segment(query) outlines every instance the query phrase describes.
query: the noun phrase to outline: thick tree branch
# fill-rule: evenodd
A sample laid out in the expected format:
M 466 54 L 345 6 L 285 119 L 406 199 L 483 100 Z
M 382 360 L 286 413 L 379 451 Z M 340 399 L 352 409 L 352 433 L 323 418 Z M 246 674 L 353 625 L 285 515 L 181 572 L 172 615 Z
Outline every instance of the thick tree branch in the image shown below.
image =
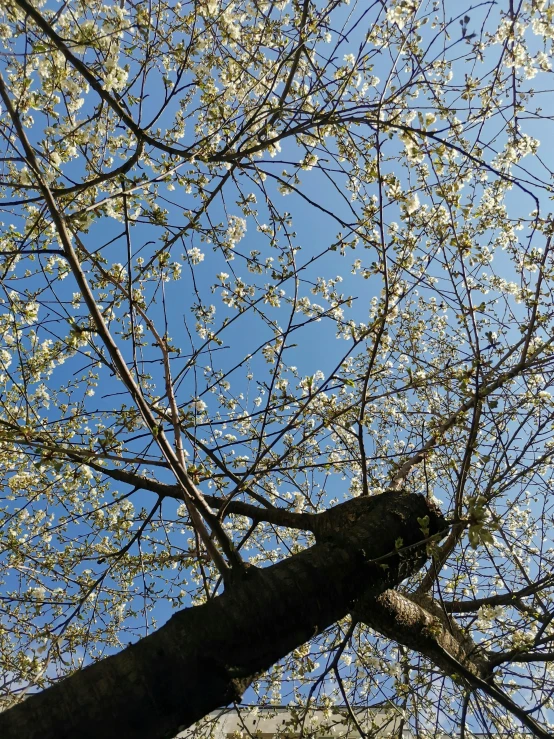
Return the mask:
M 297 513 L 274 507 L 270 508 L 263 508 L 238 500 L 228 500 L 224 497 L 219 497 L 204 493 L 204 498 L 209 505 L 218 510 L 225 508 L 225 514 L 232 514 L 245 516 L 256 522 L 262 521 L 285 527 L 309 531 L 314 531 L 314 519 L 324 514 Z M 135 473 L 115 468 L 106 468 L 90 460 L 80 460 L 84 464 L 99 472 L 113 479 L 157 494 L 161 497 L 167 497 L 182 501 L 182 495 L 179 486 L 162 483 Z M 67 456 L 72 456 L 70 452 L 63 450 Z
M 205 493 L 204 498 L 209 505 L 218 510 L 224 509 L 226 514 L 242 515 L 250 518 L 255 522 L 265 522 L 294 529 L 313 532 L 318 542 L 333 540 L 343 535 L 348 528 L 356 523 L 359 517 L 365 515 L 368 499 L 364 497 L 353 498 L 340 505 L 316 514 L 288 511 L 281 508 L 261 508 L 242 501 L 220 498 Z M 182 500 L 179 486 L 162 483 L 135 473 L 115 468 L 106 468 L 90 460 L 82 460 L 84 464 L 114 479 L 136 487 L 156 493 L 161 497 L 167 497 Z M 376 500 L 381 496 L 371 496 L 369 500 Z M 64 451 L 70 457 L 72 453 Z
M 424 575 L 417 589 L 418 593 L 427 593 L 431 588 L 446 561 L 458 543 L 463 533 L 465 528 L 463 524 L 455 524 L 452 527 L 446 540 L 437 550 L 427 571 Z
M 172 736 L 216 708 L 238 699 L 257 674 L 347 614 L 362 591 L 374 596 L 395 585 L 421 567 L 428 555 L 417 519 L 427 514 L 431 535 L 442 531 L 446 522 L 422 496 L 395 492 L 364 499 L 364 510 L 358 509 L 356 521 L 336 540 L 329 539 L 263 570 L 254 568 L 219 596 L 201 606 L 186 609 L 174 615 L 164 627 L 114 656 L 88 667 L 49 689 L 0 714 L 0 736 L 4 739 L 98 739 L 147 739 Z M 400 536 L 406 545 L 405 554 L 399 554 L 394 545 Z M 375 562 L 387 557 L 387 568 Z M 340 517 L 344 503 L 334 509 Z
M 485 655 L 478 648 L 472 640 L 453 619 L 448 618 L 441 608 L 431 597 L 422 595 L 408 596 L 393 590 L 388 590 L 378 596 L 364 596 L 356 606 L 355 617 L 376 631 L 401 644 L 428 657 L 431 661 L 450 675 L 455 673 L 449 660 L 445 660 L 445 653 L 465 665 L 470 672 L 484 680 L 490 679 L 491 668 Z
M 524 663 L 533 662 L 554 662 L 554 652 L 523 652 L 516 650 L 511 650 L 510 652 L 498 653 L 491 655 L 491 662 L 495 667 L 506 662 Z
M 388 590 L 378 595 L 369 592 L 357 604 L 353 616 L 385 636 L 426 656 L 438 667 L 454 678 L 461 678 L 469 685 L 484 692 L 515 716 L 540 739 L 552 739 L 552 735 L 532 718 L 529 714 L 493 683 L 492 668 L 496 662 L 485 657 L 467 634 L 452 620 L 448 618 L 440 606 L 427 595 L 405 596 L 393 590 Z
M 517 591 L 494 595 L 478 599 L 463 601 L 443 601 L 444 609 L 449 613 L 473 613 L 483 606 L 512 605 L 516 605 L 520 599 L 532 595 L 542 589 L 554 584 L 554 575 L 550 574 Z

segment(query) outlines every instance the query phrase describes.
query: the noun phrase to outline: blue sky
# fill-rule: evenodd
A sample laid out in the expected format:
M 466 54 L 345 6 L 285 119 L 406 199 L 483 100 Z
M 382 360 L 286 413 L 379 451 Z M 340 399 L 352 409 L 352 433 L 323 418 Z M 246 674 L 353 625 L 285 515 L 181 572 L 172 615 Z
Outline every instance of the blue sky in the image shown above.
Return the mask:
M 318 278 L 342 278 L 336 289 L 346 297 L 353 296 L 352 306 L 344 306 L 345 318 L 367 323 L 372 299 L 378 296 L 382 286 L 379 278 L 351 274 L 353 260 L 360 259 L 362 269 L 376 259 L 372 249 L 347 247 L 344 255 L 329 248 L 345 230 L 330 213 L 348 224 L 355 220 L 351 207 L 359 212 L 361 203 L 351 201 L 351 193 L 345 188 L 346 174 L 336 172 L 337 163 L 329 160 L 327 174 L 320 169 L 301 171 L 301 190 L 319 209 L 294 192 L 284 195 L 279 191 L 279 181 L 268 177 L 264 185 L 279 212 L 288 211 L 294 224 L 278 235 L 284 250 L 296 249 L 296 266 L 302 265 L 299 297 L 323 304 L 322 298 L 311 294 Z M 255 275 L 248 271 L 246 260 L 252 250 L 260 251 L 259 261 L 279 255 L 250 218 L 233 260 L 195 234 L 175 243 L 171 258 L 183 266 L 182 278 L 157 289 L 155 301 L 148 306 L 148 315 L 184 354 L 175 364 L 175 372 L 185 363 L 193 342 L 196 349 L 202 342 L 194 333 L 195 318 L 190 310 L 199 297 L 216 307 L 216 324 L 237 314 L 221 302 L 221 285 L 212 290 L 217 275 L 226 272 L 231 280 L 239 277 L 261 288 L 274 280 L 270 273 Z M 189 404 L 200 398 L 214 414 L 217 403 L 203 374 L 207 365 L 228 373 L 233 394 L 243 393 L 245 408 L 252 411 L 254 398 L 260 394 L 258 385 L 271 383 L 270 369 L 260 350 L 246 362 L 245 358 L 274 338 L 274 331 L 252 308 L 222 332 L 222 346 L 205 351 L 178 386 L 178 403 Z M 327 380 L 353 345 L 350 338 L 335 340 L 335 323 L 325 318 L 291 332 L 285 352 L 286 364 L 296 366 L 299 377 L 312 376 L 319 370 Z M 270 214 L 259 189 L 248 182 L 248 172 L 237 170 L 225 187 L 223 197 L 217 197 L 210 208 L 210 223 L 227 228 L 229 217 L 243 217 L 236 203 L 240 193 L 256 192 L 259 224 L 271 224 Z M 104 214 L 82 239 L 89 250 L 102 248 L 109 266 L 116 262 L 126 266 L 128 254 L 121 221 Z M 463 25 L 466 34 L 477 32 L 482 22 L 498 11 L 488 2 L 468 12 L 470 22 L 453 21 L 451 47 L 446 56 L 459 59 L 454 66 L 454 82 L 461 81 L 474 69 L 464 58 L 471 48 L 461 36 Z M 539 151 L 547 169 L 532 155 L 522 161 L 527 173 L 513 169 L 531 182 L 524 185 L 538 194 L 543 213 L 550 209 L 549 194 L 534 185 L 535 176 L 544 178 L 552 164 L 547 125 L 540 122 L 524 120 L 521 128 L 545 140 Z M 158 204 L 166 210 L 169 225 L 186 223 L 184 212 L 197 206 L 198 201 L 182 187 L 172 190 L 160 183 Z M 354 6 L 344 6 L 338 13 L 337 28 L 344 21 L 342 42 L 335 48 L 336 32 L 327 48 L 342 62 L 343 55 L 357 54 L 366 30 L 363 19 L 349 32 L 349 15 Z M 94 395 L 82 397 L 88 411 L 108 411 L 119 404 L 120 384 L 103 368 Z M 150 257 L 158 250 L 163 229 L 148 224 L 140 215 L 131 230 L 133 261 L 139 256 Z M 291 174 L 306 152 L 287 140 L 274 158 L 267 156 L 258 161 L 261 168 L 282 178 L 284 168 Z M 535 200 L 515 186 L 506 197 L 509 218 L 529 219 Z M 483 157 L 489 162 L 506 141 L 503 118 L 498 117 L 483 136 Z M 347 485 L 340 475 L 326 476 L 323 472 L 312 479 L 325 488 L 322 502 L 347 495 Z M 80 355 L 55 371 L 52 384 L 69 382 L 89 360 Z M 143 354 L 160 389 L 157 394 L 164 395 L 159 353 L 149 338 Z M 279 308 L 263 303 L 258 304 L 276 324 L 285 327 L 290 317 L 290 307 L 283 299 Z M 374 75 L 380 79 L 376 89 L 384 89 L 392 60 L 385 54 L 375 57 Z M 529 85 L 543 90 L 543 116 L 552 113 L 547 76 L 529 81 Z M 161 101 L 162 89 L 153 82 L 144 110 L 145 120 Z M 394 162 L 383 162 L 383 172 L 393 170 L 406 188 L 413 173 Z M 56 284 L 57 296 L 70 301 L 76 289 L 72 276 Z M 514 278 L 508 258 L 499 251 L 495 263 L 497 272 L 507 279 Z M 402 210 L 396 202 L 386 204 L 385 223 L 399 222 Z M 383 156 L 399 154 L 403 146 L 396 137 L 383 141 Z M 161 597 L 155 610 L 160 624 L 171 614 L 169 599 Z M 62 317 L 58 323 L 46 324 L 39 330 L 43 339 L 50 330 L 67 332 L 67 320 Z M 151 493 L 136 494 L 135 506 L 149 509 L 156 501 Z M 178 527 L 169 537 L 172 547 L 186 547 L 186 535 Z M 423 95 L 413 101 L 414 111 L 428 112 L 433 103 Z M 187 264 L 186 252 L 198 248 L 204 256 L 198 265 Z M 45 118 L 36 110 L 33 134 L 38 143 Z M 69 179 L 82 175 L 80 163 L 61 167 Z M 394 63 L 401 79 L 411 71 L 402 56 Z M 41 317 L 56 315 L 56 307 L 46 303 L 41 308 Z M 434 124 L 440 137 L 449 135 L 440 117 Z M 166 500 L 163 511 L 170 519 L 177 504 Z M 127 359 L 131 359 L 130 342 L 119 338 Z M 143 450 L 144 437 L 128 444 L 130 449 Z M 83 310 L 66 306 L 69 314 L 85 319 Z M 371 132 L 358 126 L 354 131 L 361 141 Z M 452 15 L 458 12 L 458 3 L 445 3 Z M 461 107 L 467 104 L 452 93 L 452 104 Z M 429 205 L 429 198 L 419 191 L 420 206 Z M 159 479 L 171 479 L 163 469 L 154 470 Z M 521 233 L 522 244 L 530 234 L 528 222 Z M 44 278 L 40 276 L 25 283 L 27 290 Z M 106 565 L 91 563 L 95 573 L 100 574 Z M 469 146 L 474 144 L 477 131 L 468 132 Z M 136 582 L 135 593 L 139 600 L 143 583 Z M 53 421 L 54 408 L 41 411 Z M 493 52 L 484 62 L 494 68 Z M 207 427 L 201 437 L 208 441 L 211 432 Z M 285 481 L 281 493 L 295 487 Z M 518 335 L 515 325 L 506 340 Z M 282 285 L 289 292 L 292 279 Z M 85 103 L 92 108 L 94 95 Z M 209 221 L 203 216 L 201 223 L 205 228 Z M 124 493 L 126 486 L 113 485 Z

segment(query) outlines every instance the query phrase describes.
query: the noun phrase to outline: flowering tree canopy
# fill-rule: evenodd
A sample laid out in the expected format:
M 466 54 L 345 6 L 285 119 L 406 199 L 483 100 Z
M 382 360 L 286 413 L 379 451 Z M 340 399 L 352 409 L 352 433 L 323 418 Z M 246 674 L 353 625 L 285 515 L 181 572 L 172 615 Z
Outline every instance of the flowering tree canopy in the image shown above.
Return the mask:
M 331 727 L 336 710 L 366 737 L 368 709 L 387 707 L 397 726 L 421 737 L 479 732 L 550 737 L 554 729 L 554 307 L 552 101 L 553 1 L 485 0 L 474 5 L 445 0 L 105 0 L 0 0 L 0 211 L 0 558 L 1 737 L 172 737 L 214 709 L 244 699 L 246 712 L 260 705 L 291 704 L 294 728 L 313 734 L 306 711 L 317 704 Z M 209 736 L 207 718 L 195 731 Z

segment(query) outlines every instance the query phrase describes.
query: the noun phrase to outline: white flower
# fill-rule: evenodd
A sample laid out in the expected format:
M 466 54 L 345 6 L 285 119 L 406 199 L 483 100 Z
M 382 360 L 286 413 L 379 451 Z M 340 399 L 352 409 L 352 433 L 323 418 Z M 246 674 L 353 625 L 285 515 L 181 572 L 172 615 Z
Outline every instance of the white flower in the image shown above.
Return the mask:
M 205 256 L 203 252 L 197 247 L 192 248 L 187 250 L 187 255 L 189 259 L 193 265 L 198 265 L 204 260 Z
M 228 224 L 227 235 L 228 240 L 231 244 L 235 244 L 241 241 L 246 231 L 246 220 L 237 216 L 230 216 Z
M 12 361 L 12 358 L 10 353 L 4 349 L 0 349 L 0 365 L 5 369 L 7 369 L 10 365 Z
M 317 164 L 318 160 L 317 155 L 312 152 L 309 152 L 300 163 L 301 168 L 305 170 L 310 170 Z
M 122 90 L 126 84 L 128 76 L 128 71 L 118 66 L 117 61 L 113 58 L 108 58 L 105 67 L 105 71 L 103 75 L 104 88 L 107 92 L 113 90 L 118 91 Z
M 420 202 L 417 193 L 412 193 L 406 200 L 405 208 L 407 213 L 410 214 L 414 213 L 420 206 Z
M 110 269 L 109 274 L 118 280 L 123 281 L 126 277 L 126 269 L 122 264 L 118 263 L 114 263 Z
M 349 53 L 344 55 L 344 62 L 345 60 L 347 66 L 351 68 L 355 67 L 356 60 L 355 56 L 353 54 Z
M 192 404 L 193 409 L 198 412 L 201 413 L 207 408 L 207 406 L 205 402 L 199 399 L 196 399 Z
M 39 306 L 35 301 L 31 301 L 23 307 L 22 312 L 24 316 L 27 323 L 30 324 L 34 323 L 38 317 Z
M 219 9 L 219 1 L 217 0 L 207 0 L 206 4 L 205 5 L 207 13 L 211 16 L 213 16 L 217 14 Z
M 41 383 L 37 388 L 35 392 L 35 398 L 37 401 L 40 400 L 44 408 L 49 408 L 50 402 L 50 396 L 44 384 Z

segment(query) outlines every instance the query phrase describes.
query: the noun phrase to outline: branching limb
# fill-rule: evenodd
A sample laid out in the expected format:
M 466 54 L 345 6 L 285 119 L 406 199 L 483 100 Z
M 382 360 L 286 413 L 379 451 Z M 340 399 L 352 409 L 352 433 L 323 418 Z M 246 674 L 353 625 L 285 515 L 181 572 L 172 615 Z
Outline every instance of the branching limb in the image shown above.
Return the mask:
M 388 590 L 376 598 L 367 594 L 356 605 L 354 613 L 359 620 L 385 636 L 428 657 L 438 666 L 452 676 L 455 672 L 450 661 L 444 659 L 445 654 L 450 655 L 465 666 L 470 673 L 484 680 L 490 679 L 491 669 L 487 659 L 479 650 L 471 638 L 452 620 L 448 619 L 440 607 L 428 596 L 407 596 L 392 590 Z
M 444 601 L 443 606 L 448 613 L 473 613 L 483 606 L 511 605 L 516 603 L 521 599 L 529 596 L 544 588 L 548 587 L 554 583 L 554 575 L 550 574 L 538 580 L 534 583 L 523 588 L 517 591 L 494 595 L 478 599 L 463 601 Z
M 51 25 L 33 5 L 25 0 L 15 0 L 15 4 L 27 14 L 63 55 L 67 61 L 77 70 L 98 95 L 113 111 L 137 138 L 167 153 L 186 157 L 186 152 L 165 144 L 146 133 L 133 119 L 116 98 L 106 90 L 97 78 L 90 70 L 87 65 L 83 62 L 73 53 L 65 42 L 56 32 Z
M 490 372 L 488 376 L 493 378 L 483 382 L 476 393 L 445 419 L 418 450 L 401 465 L 394 475 L 388 488 L 396 490 L 403 488 L 404 481 L 413 468 L 424 460 L 426 456 L 438 445 L 444 434 L 450 430 L 464 414 L 471 410 L 484 399 L 529 368 L 535 363 L 539 355 L 544 353 L 554 342 L 554 336 L 537 348 L 534 352 L 525 356 L 510 369 L 504 372 L 496 373 L 517 348 L 525 343 L 525 339 L 520 340 L 516 345 L 512 347 Z
M 298 513 L 274 507 L 268 508 L 262 508 L 242 501 L 225 499 L 206 494 L 203 497 L 210 506 L 218 510 L 225 508 L 225 513 L 245 516 L 256 522 L 265 522 L 294 529 L 314 532 L 317 526 L 316 519 L 324 514 Z M 115 468 L 107 468 L 89 459 L 82 459 L 67 450 L 63 450 L 65 455 L 113 479 L 155 493 L 162 498 L 166 497 L 182 501 L 181 491 L 178 485 L 171 485 L 148 478 L 136 473 Z
M 523 725 L 532 731 L 533 735 L 542 739 L 552 739 L 552 735 L 532 718 L 529 714 L 492 682 L 493 663 L 482 654 L 469 636 L 451 620 L 446 621 L 446 617 L 442 610 L 429 596 L 419 595 L 413 599 L 393 590 L 388 590 L 379 596 L 366 595 L 356 604 L 355 617 L 385 636 L 426 656 L 441 669 L 454 678 L 461 678 L 471 687 L 480 690 L 493 699 L 520 720 Z
M 55 227 L 66 258 L 85 302 L 96 330 L 105 345 L 115 369 L 131 396 L 182 488 L 182 497 L 186 500 L 187 495 L 193 500 L 204 517 L 208 519 L 219 542 L 225 548 L 230 547 L 230 543 L 188 474 L 181 464 L 152 411 L 139 386 L 133 377 L 118 346 L 113 337 L 93 294 L 72 242 L 72 235 L 51 191 L 43 177 L 37 158 L 24 129 L 19 115 L 13 106 L 4 81 L 0 75 L 0 95 L 24 149 L 27 163 L 37 178 L 38 189 L 42 192 L 47 207 Z M 194 522 L 205 546 L 221 574 L 228 579 L 231 569 L 213 542 L 199 514 L 194 512 Z

